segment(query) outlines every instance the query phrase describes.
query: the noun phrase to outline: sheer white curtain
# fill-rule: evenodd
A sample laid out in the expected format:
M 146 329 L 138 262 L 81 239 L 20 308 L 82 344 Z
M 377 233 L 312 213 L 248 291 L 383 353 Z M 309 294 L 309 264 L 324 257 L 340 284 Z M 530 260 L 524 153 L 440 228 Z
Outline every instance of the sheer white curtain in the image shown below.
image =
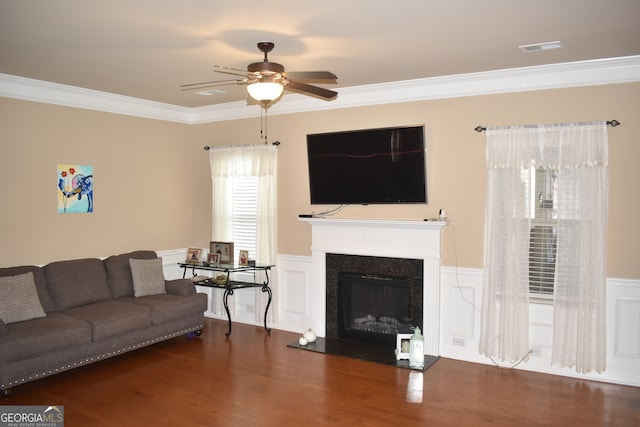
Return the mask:
M 528 258 L 531 216 L 527 207 L 532 197 L 531 189 L 522 179 L 532 167 L 557 170 L 557 237 L 554 303 L 552 364 L 585 373 L 591 371 L 602 372 L 606 365 L 605 324 L 606 289 L 606 241 L 608 197 L 608 143 L 606 122 L 597 123 L 527 126 L 487 129 L 486 155 L 488 183 L 485 217 L 484 272 L 481 335 L 479 349 L 482 354 L 514 363 L 529 352 L 529 313 Z
M 553 130 L 553 137 L 561 142 L 561 157 L 558 172 L 558 227 L 556 285 L 554 307 L 554 330 L 552 364 L 576 369 L 580 374 L 594 370 L 601 373 L 606 367 L 606 249 L 608 206 L 608 148 L 606 123 L 601 123 Z
M 256 250 L 256 261 L 261 264 L 274 264 L 277 256 L 277 148 L 269 143 L 260 145 L 246 145 L 219 147 L 211 147 L 210 152 L 210 159 L 212 183 L 212 239 L 218 241 L 233 241 L 232 229 L 230 225 L 232 221 L 233 193 L 233 179 L 237 177 L 255 177 L 257 181 Z M 256 322 L 264 321 L 263 316 L 267 300 L 267 295 L 257 290 L 255 308 Z M 270 271 L 270 283 L 273 294 L 273 300 L 269 312 L 270 322 L 276 322 L 275 302 L 277 286 L 273 286 L 275 282 L 275 270 Z M 214 301 L 214 312 L 222 315 L 221 291 Z M 230 310 L 234 307 L 230 299 Z
M 479 349 L 482 354 L 510 362 L 516 362 L 529 352 L 529 334 L 528 240 L 530 223 L 527 217 L 527 205 L 526 188 L 521 179 L 521 169 L 530 167 L 531 155 L 524 136 L 515 130 L 501 129 L 487 129 L 486 161 L 487 165 L 487 197 L 485 211 L 484 264 L 483 275 L 483 292 L 481 316 L 481 331 Z

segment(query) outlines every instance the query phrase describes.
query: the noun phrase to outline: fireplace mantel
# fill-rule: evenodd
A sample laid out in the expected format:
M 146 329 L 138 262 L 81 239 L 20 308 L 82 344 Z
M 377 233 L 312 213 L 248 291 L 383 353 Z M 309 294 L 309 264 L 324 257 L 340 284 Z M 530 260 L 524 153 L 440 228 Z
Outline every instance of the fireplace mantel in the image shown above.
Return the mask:
M 441 252 L 441 231 L 447 223 L 438 221 L 377 219 L 313 218 L 299 218 L 312 226 L 312 251 L 313 291 L 314 305 L 313 310 L 314 326 L 318 336 L 326 336 L 326 254 L 330 253 L 397 258 L 423 259 L 423 334 L 425 338 L 425 354 L 439 356 L 440 317 L 440 274 Z
M 389 228 L 389 227 L 402 228 L 415 228 L 441 230 L 446 224 L 446 222 L 437 221 L 389 219 L 366 219 L 344 218 L 309 217 L 299 217 L 300 221 L 307 222 L 313 225 L 342 226 L 344 227 L 363 226 L 373 225 L 374 226 L 378 225 Z

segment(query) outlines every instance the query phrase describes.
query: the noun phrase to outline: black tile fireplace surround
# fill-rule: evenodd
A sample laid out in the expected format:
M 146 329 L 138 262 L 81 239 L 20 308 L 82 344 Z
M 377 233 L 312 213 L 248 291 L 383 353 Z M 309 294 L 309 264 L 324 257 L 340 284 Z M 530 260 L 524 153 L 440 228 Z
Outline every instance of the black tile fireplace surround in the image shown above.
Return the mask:
M 408 281 L 410 289 L 410 322 L 414 325 L 423 325 L 423 261 L 416 259 L 407 259 L 367 256 L 337 254 L 327 253 L 326 258 L 326 339 L 344 339 L 339 330 L 340 316 L 339 312 L 338 291 L 339 287 L 338 283 L 341 273 L 362 274 L 360 275 L 401 278 Z M 391 336 L 388 341 L 391 349 L 395 349 L 395 336 Z M 361 337 L 349 337 L 349 339 L 356 340 L 369 341 L 365 334 Z M 374 337 L 374 342 L 379 342 Z

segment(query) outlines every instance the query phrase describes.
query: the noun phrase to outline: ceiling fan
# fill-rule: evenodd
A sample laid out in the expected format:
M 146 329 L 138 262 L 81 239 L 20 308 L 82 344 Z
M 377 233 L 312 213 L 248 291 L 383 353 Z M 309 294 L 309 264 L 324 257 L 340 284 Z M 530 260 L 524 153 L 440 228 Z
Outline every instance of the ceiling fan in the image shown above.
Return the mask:
M 334 91 L 309 84 L 309 83 L 332 84 L 337 84 L 337 76 L 329 71 L 316 71 L 286 72 L 283 65 L 268 60 L 268 53 L 272 51 L 275 46 L 273 42 L 260 42 L 256 45 L 260 51 L 264 53 L 264 61 L 249 64 L 246 71 L 229 67 L 213 65 L 216 72 L 238 76 L 234 79 L 222 80 L 187 84 L 181 85 L 182 90 L 195 90 L 218 86 L 233 85 L 247 85 L 247 91 L 252 98 L 261 103 L 265 109 L 276 99 L 281 96 L 284 89 L 326 100 L 336 99 L 338 93 Z

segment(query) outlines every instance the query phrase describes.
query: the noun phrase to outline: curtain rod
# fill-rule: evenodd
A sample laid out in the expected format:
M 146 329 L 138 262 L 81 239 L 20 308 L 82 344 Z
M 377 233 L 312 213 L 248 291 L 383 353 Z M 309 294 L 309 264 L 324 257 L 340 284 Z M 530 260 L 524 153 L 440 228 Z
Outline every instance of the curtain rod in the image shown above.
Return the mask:
M 620 122 L 614 119 L 615 120 L 606 121 L 606 124 L 612 127 L 615 127 L 621 124 Z M 478 132 L 481 132 L 486 131 L 486 127 L 480 125 L 474 128 L 474 130 Z
M 275 146 L 278 146 L 282 143 L 279 141 L 275 141 L 271 143 L 271 144 Z M 204 146 L 203 148 L 205 151 L 209 151 L 212 147 L 208 146 Z

